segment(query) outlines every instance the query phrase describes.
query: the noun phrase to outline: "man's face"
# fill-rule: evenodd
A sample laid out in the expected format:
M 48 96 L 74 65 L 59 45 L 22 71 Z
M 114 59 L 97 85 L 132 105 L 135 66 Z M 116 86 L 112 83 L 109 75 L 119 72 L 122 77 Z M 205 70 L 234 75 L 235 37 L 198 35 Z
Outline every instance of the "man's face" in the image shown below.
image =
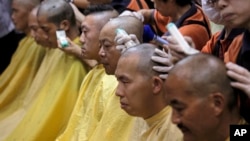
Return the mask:
M 232 28 L 237 27 L 248 27 L 249 29 L 250 14 L 249 16 L 250 8 L 249 10 L 250 5 L 250 1 L 248 0 L 208 0 L 208 2 L 212 3 L 215 7 L 215 8 L 219 9 L 220 14 L 225 24 L 232 27 Z
M 116 49 L 116 44 L 114 41 L 114 39 L 116 35 L 115 33 L 116 27 L 109 24 L 107 25 L 105 25 L 101 31 L 99 38 L 99 39 L 101 46 L 99 53 L 99 54 L 101 58 L 101 62 L 103 65 L 107 74 L 112 75 L 114 74 L 117 66 L 117 63 L 121 54 L 119 50 Z
M 48 42 L 48 38 L 45 34 L 43 30 L 42 30 L 38 24 L 37 19 L 35 13 L 31 13 L 29 16 L 29 29 L 30 27 L 32 37 L 34 38 L 37 43 L 45 47 L 49 46 Z
M 55 24 L 48 21 L 47 20 L 47 16 L 44 14 L 42 14 L 37 17 L 39 25 L 44 32 L 45 34 L 48 38 L 48 43 L 50 47 L 56 48 L 58 46 L 57 42 L 56 31 L 58 28 Z
M 217 122 L 216 118 L 214 114 L 210 98 L 208 97 L 202 97 L 200 96 L 192 90 L 192 84 L 186 80 L 176 74 L 174 75 L 169 75 L 165 82 L 166 86 L 166 100 L 169 102 L 173 109 L 172 118 L 172 122 L 178 126 L 182 132 L 184 136 L 184 141 L 198 141 L 206 139 L 208 139 L 213 136 L 214 133 L 216 132 Z
M 80 41 L 83 43 L 82 50 L 82 54 L 85 59 L 91 59 L 100 60 L 100 55 L 99 57 L 98 53 L 100 49 L 99 36 L 100 32 L 99 28 L 100 29 L 98 22 L 100 22 L 101 19 L 97 18 L 95 14 L 93 14 L 85 17 L 83 21 L 81 26 L 82 32 L 80 37 Z
M 121 108 L 126 111 L 129 115 L 141 117 L 146 118 L 149 116 L 148 111 L 151 105 L 152 97 L 153 99 L 152 81 L 149 76 L 145 76 L 145 74 L 137 70 L 138 62 L 138 58 L 135 54 L 131 56 L 126 57 L 128 58 L 123 57 L 118 61 L 117 70 L 116 68 L 115 75 L 119 83 L 117 87 L 116 94 L 120 99 Z
M 14 0 L 12 3 L 12 16 L 11 16 L 16 29 L 16 30 L 21 31 L 26 31 L 28 28 L 28 18 L 29 12 L 30 12 L 28 8 L 20 4 Z

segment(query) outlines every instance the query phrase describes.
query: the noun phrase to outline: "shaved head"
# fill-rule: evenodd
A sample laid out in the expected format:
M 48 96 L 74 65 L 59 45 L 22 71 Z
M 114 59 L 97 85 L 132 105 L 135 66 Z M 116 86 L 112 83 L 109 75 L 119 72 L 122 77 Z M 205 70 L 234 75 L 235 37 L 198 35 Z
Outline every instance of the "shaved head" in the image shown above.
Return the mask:
M 140 42 L 142 42 L 143 28 L 143 23 L 138 19 L 132 16 L 121 16 L 110 20 L 104 27 L 105 28 L 106 26 L 111 28 L 112 27 L 114 28 L 113 32 L 115 32 L 117 28 L 119 28 L 123 29 L 129 34 L 135 34 Z
M 59 25 L 61 21 L 66 20 L 68 20 L 70 22 L 71 26 L 76 26 L 76 21 L 73 9 L 72 8 L 70 5 L 70 4 L 63 0 L 47 0 L 43 2 L 42 2 L 39 8 L 38 12 L 38 16 L 45 15 L 47 16 L 47 20 L 50 22 L 55 23 L 53 24 Z
M 168 78 L 174 78 L 179 80 L 186 81 L 189 86 L 190 86 L 188 91 L 189 91 L 198 95 L 196 96 L 204 97 L 208 96 L 211 93 L 219 92 L 220 93 L 227 97 L 229 101 L 229 106 L 235 103 L 235 94 L 233 94 L 233 89 L 230 85 L 230 80 L 226 73 L 226 68 L 224 62 L 218 58 L 208 54 L 204 54 L 200 53 L 200 54 L 193 55 L 186 58 L 177 63 L 169 73 L 166 81 L 167 83 Z
M 109 22 L 105 24 L 101 30 L 100 34 L 99 39 L 101 46 L 101 50 L 100 48 L 99 54 L 101 57 L 101 62 L 104 66 L 105 70 L 107 74 L 114 74 L 117 66 L 117 63 L 120 57 L 121 53 L 120 51 L 116 49 L 116 44 L 115 40 L 116 34 L 116 30 L 117 28 L 121 28 L 125 30 L 128 34 L 135 34 L 140 42 L 141 40 L 142 42 L 143 28 L 143 24 L 141 21 L 134 17 L 130 16 L 122 16 L 110 20 Z
M 104 4 L 100 5 L 102 4 L 98 4 L 96 5 L 91 5 L 87 8 L 84 10 L 84 14 L 85 16 L 89 16 L 90 15 L 95 17 L 96 20 L 97 18 L 98 24 L 100 26 L 96 26 L 100 29 L 97 30 L 101 30 L 104 25 L 111 19 L 116 17 L 120 14 L 110 5 Z
M 158 47 L 152 44 L 141 44 L 136 46 L 135 46 L 127 49 L 123 52 L 120 58 L 130 58 L 131 56 L 135 56 L 139 59 L 137 68 L 139 72 L 143 73 L 145 77 L 147 77 L 158 76 L 159 74 L 155 71 L 152 68 L 157 65 L 159 65 L 155 62 L 151 60 L 151 56 L 155 55 L 155 48 L 157 48 Z

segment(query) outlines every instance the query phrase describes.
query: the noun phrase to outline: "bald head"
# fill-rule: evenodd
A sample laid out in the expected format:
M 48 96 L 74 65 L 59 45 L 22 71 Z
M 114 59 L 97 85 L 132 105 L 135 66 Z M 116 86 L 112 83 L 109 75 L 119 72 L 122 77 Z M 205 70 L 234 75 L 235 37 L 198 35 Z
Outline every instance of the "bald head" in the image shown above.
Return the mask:
M 132 16 L 121 16 L 110 20 L 104 27 L 104 28 L 107 27 L 115 29 L 113 31 L 115 32 L 117 28 L 119 28 L 123 29 L 129 34 L 135 34 L 140 42 L 142 42 L 143 28 L 143 23 L 138 19 Z
M 131 58 L 129 57 L 134 56 L 138 57 L 139 62 L 138 60 L 137 70 L 143 74 L 147 77 L 158 76 L 159 74 L 151 68 L 153 68 L 153 66 L 158 65 L 153 61 L 151 60 L 151 56 L 155 55 L 155 48 L 157 48 L 158 47 L 152 44 L 141 44 L 139 45 L 135 46 L 127 49 L 123 52 L 120 58 Z
M 222 94 L 226 97 L 227 97 L 231 104 L 234 103 L 235 95 L 233 94 L 233 90 L 231 86 L 230 85 L 230 80 L 227 75 L 226 72 L 226 68 L 224 62 L 218 58 L 208 54 L 203 54 L 199 54 L 193 55 L 186 58 L 177 63 L 169 73 L 165 84 L 172 83 L 168 81 L 170 80 L 179 80 L 184 82 L 188 84 L 189 90 L 187 90 L 194 94 L 198 94 L 197 96 L 205 97 L 209 95 L 211 93 L 215 93 L 217 92 Z
M 114 18 L 109 21 L 109 22 L 105 24 L 101 30 L 100 34 L 99 39 L 101 46 L 99 53 L 99 54 L 101 58 L 101 63 L 104 64 L 104 67 L 107 74 L 114 74 L 117 66 L 117 63 L 120 57 L 121 53 L 120 51 L 116 49 L 116 44 L 115 40 L 116 34 L 116 30 L 117 28 L 121 28 L 125 30 L 128 34 L 135 34 L 140 41 L 142 40 L 143 28 L 143 24 L 141 21 L 134 17 L 126 16 L 122 16 L 120 17 Z
M 40 15 L 46 16 L 48 21 L 53 23 L 57 25 L 59 25 L 63 20 L 67 20 L 69 21 L 71 26 L 76 26 L 76 21 L 73 9 L 72 8 L 69 3 L 68 3 L 64 0 L 47 0 L 43 2 L 42 2 L 39 8 L 38 12 L 38 16 L 42 16 Z

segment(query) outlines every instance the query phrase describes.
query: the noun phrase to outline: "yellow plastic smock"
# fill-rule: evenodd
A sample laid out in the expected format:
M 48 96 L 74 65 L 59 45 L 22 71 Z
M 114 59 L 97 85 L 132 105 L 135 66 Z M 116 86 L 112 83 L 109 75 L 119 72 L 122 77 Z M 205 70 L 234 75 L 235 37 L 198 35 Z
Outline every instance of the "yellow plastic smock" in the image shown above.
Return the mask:
M 68 124 L 66 129 L 63 134 L 60 135 L 57 139 L 57 141 L 88 141 L 90 137 L 93 133 L 106 113 L 103 112 L 106 110 L 104 110 L 107 105 L 108 101 L 113 93 L 117 85 L 117 81 L 115 77 L 111 75 L 107 75 L 102 65 L 98 65 L 91 70 L 85 78 L 82 84 L 79 97 L 75 107 Z M 103 140 L 103 138 L 99 138 L 99 140 Z
M 31 36 L 27 35 L 20 42 L 17 49 L 13 55 L 10 63 L 3 73 L 1 74 L 0 79 L 0 112 L 4 107 L 8 107 L 9 102 L 10 103 L 17 98 L 21 97 L 22 93 L 26 93 L 30 86 L 36 74 L 45 54 L 45 49 L 38 45 Z M 8 47 L 7 44 L 6 47 Z
M 34 39 L 29 35 L 27 35 L 20 41 L 16 51 L 13 55 L 10 63 L 3 73 L 1 74 L 0 79 L 0 136 L 0 140 L 6 137 L 15 126 L 15 124 L 11 124 L 19 120 L 19 115 L 24 111 L 19 109 L 23 103 L 23 99 L 27 96 L 27 92 L 29 89 L 38 70 L 45 55 L 45 49 L 36 43 Z
M 51 141 L 55 139 L 61 131 L 63 131 L 67 123 L 72 111 L 78 97 L 79 89 L 82 81 L 87 73 L 87 69 L 79 59 L 73 56 L 69 55 L 58 49 L 52 49 L 47 52 L 46 56 L 40 67 L 36 77 L 26 98 L 23 107 L 26 112 L 25 115 L 15 129 L 6 139 L 6 141 L 12 140 L 35 141 Z M 78 38 L 73 41 L 80 45 L 79 38 Z
M 89 140 L 90 141 L 97 141 L 101 139 L 103 141 L 129 141 L 129 137 L 131 133 L 133 125 L 135 119 L 136 118 L 129 115 L 123 110 L 121 109 L 120 104 L 120 99 L 115 94 L 115 88 L 110 98 L 106 107 L 105 108 L 102 118 L 95 131 L 91 136 Z
M 155 115 L 145 120 L 144 120 L 141 118 L 137 118 L 137 120 L 134 124 L 134 126 L 132 130 L 132 134 L 129 140 L 130 141 L 182 141 L 183 139 L 183 135 L 176 125 L 171 122 L 171 120 L 172 110 L 170 106 L 165 107 L 165 108 Z

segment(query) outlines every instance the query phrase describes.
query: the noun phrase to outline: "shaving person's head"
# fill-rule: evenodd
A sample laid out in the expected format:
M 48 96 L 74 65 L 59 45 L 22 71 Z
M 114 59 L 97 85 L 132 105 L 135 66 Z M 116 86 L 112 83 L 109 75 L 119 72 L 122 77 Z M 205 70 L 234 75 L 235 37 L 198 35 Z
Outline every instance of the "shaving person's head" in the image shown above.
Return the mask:
M 57 47 L 57 43 L 56 32 L 58 30 L 64 30 L 69 38 L 71 38 L 72 32 L 76 32 L 76 30 L 78 30 L 75 17 L 74 12 L 70 4 L 63 0 L 47 0 L 45 1 L 44 1 L 40 4 L 37 15 L 39 25 L 44 31 L 49 38 L 49 40 L 50 46 L 55 47 Z M 79 33 L 74 33 L 77 34 Z
M 164 95 L 163 80 L 160 79 L 157 72 L 156 72 L 151 68 L 156 64 L 151 60 L 151 56 L 155 54 L 155 50 L 156 46 L 152 44 L 142 44 L 126 49 L 122 54 L 118 62 L 117 68 L 115 72 L 115 76 L 116 76 L 119 83 L 117 87 L 116 94 L 120 98 L 121 108 L 126 111 L 129 115 L 141 117 L 147 119 L 151 117 L 161 111 L 167 104 L 164 99 Z
M 134 17 L 130 16 L 122 16 L 110 20 L 109 22 L 105 24 L 101 31 L 99 38 L 100 44 L 101 44 L 101 48 L 99 52 L 99 54 L 101 57 L 101 62 L 104 66 L 105 70 L 107 74 L 114 74 L 114 72 L 115 72 L 118 60 L 121 54 L 121 52 L 120 51 L 116 49 L 116 43 L 114 40 L 116 36 L 116 29 L 119 28 L 123 29 L 124 30 L 129 34 L 134 34 L 137 36 L 138 40 L 142 41 L 143 29 L 143 24 L 141 21 Z

